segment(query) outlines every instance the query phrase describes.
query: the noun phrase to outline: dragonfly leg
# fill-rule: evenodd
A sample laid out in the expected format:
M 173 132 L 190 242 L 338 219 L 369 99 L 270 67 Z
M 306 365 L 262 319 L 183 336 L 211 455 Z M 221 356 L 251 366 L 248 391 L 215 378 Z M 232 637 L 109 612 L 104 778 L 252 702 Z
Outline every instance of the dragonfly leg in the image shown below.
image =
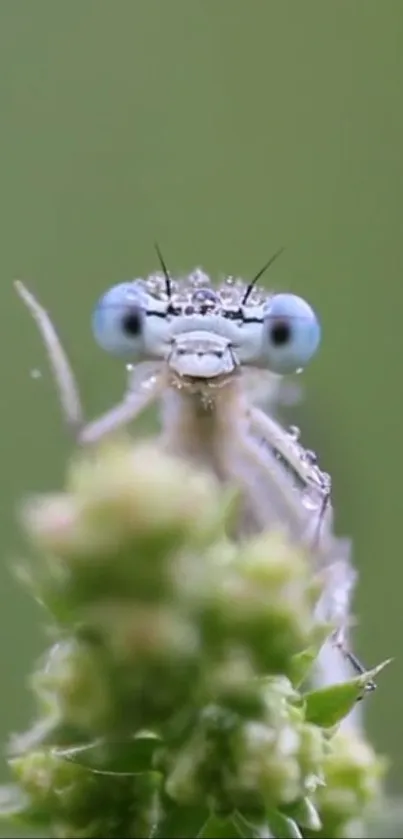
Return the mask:
M 338 649 L 345 659 L 351 666 L 354 671 L 358 676 L 363 675 L 367 672 L 367 668 L 362 663 L 348 648 L 344 639 L 342 638 L 336 638 L 333 643 L 336 648 Z M 374 680 L 370 680 L 367 684 L 364 689 L 362 696 L 358 699 L 362 699 L 364 695 L 375 690 L 377 686 Z
M 123 400 L 110 410 L 97 419 L 93 420 L 81 429 L 77 439 L 80 444 L 92 444 L 113 433 L 119 428 L 123 427 L 134 421 L 139 414 L 149 405 L 156 400 L 163 387 L 161 377 L 152 377 L 144 380 L 137 390 L 125 396 Z
M 56 330 L 47 312 L 21 281 L 15 281 L 15 287 L 18 294 L 27 307 L 34 319 L 41 335 L 49 358 L 64 419 L 68 427 L 75 437 L 84 423 L 83 411 L 79 393 L 78 385 L 66 353 L 57 334 Z
M 70 363 L 50 317 L 47 312 L 22 282 L 17 281 L 15 285 L 17 292 L 27 307 L 36 322 L 43 340 L 49 359 L 64 419 L 75 440 L 81 444 L 94 443 L 118 428 L 131 422 L 148 404 L 154 400 L 161 389 L 161 380 L 157 377 L 145 377 L 143 381 L 139 383 L 136 390 L 126 395 L 120 403 L 102 416 L 86 425 L 77 382 Z

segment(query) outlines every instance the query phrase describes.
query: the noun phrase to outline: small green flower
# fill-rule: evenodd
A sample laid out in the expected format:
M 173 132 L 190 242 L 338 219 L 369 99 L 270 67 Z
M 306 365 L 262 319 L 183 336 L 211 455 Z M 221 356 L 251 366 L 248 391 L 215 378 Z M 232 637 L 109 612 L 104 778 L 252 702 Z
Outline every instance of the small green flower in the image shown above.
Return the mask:
M 323 828 L 322 835 L 328 837 L 347 837 L 362 829 L 360 822 L 367 806 L 372 804 L 379 795 L 379 785 L 386 768 L 386 762 L 376 756 L 372 748 L 352 731 L 346 733 L 339 731 L 334 736 L 328 746 L 323 763 L 324 784 L 316 789 L 315 798 L 321 813 Z
M 107 837 L 256 836 L 352 836 L 379 792 L 384 765 L 363 740 L 333 732 L 361 693 L 367 676 L 320 691 L 309 691 L 304 681 L 330 628 L 317 620 L 315 608 L 321 589 L 308 555 L 277 529 L 237 545 L 229 536 L 237 505 L 236 493 L 224 491 L 214 477 L 160 451 L 156 445 L 122 443 L 105 446 L 75 460 L 70 469 L 65 492 L 30 500 L 23 508 L 23 521 L 33 555 L 26 577 L 50 614 L 55 642 L 32 681 L 40 715 L 30 731 L 10 742 L 10 769 L 16 784 L 2 791 L 2 814 L 58 837 Z

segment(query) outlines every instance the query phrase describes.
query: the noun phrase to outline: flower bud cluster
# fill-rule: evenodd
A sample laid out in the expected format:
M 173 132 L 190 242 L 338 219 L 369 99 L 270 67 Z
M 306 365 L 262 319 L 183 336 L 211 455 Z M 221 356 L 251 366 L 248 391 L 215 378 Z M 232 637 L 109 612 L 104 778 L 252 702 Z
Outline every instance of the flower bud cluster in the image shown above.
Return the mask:
M 183 836 L 183 813 L 190 819 L 187 830 L 199 834 L 212 820 L 236 826 L 241 818 L 243 835 L 256 835 L 257 823 L 274 836 L 288 830 L 320 830 L 328 821 L 344 836 L 345 825 L 361 818 L 365 804 L 376 795 L 380 763 L 362 741 L 347 744 L 331 734 L 325 714 L 330 706 L 334 725 L 334 704 L 326 693 L 307 694 L 300 689 L 301 667 L 306 651 L 318 650 L 329 629 L 318 624 L 314 609 L 320 593 L 307 554 L 277 530 L 235 545 L 228 536 L 239 503 L 234 493 L 223 490 L 214 477 L 161 452 L 154 444 L 112 444 L 77 460 L 70 469 L 65 492 L 30 500 L 23 509 L 23 522 L 35 555 L 26 576 L 52 618 L 56 641 L 33 680 L 41 717 L 28 733 L 14 739 L 10 764 L 17 784 L 3 792 L 3 811 L 62 837 Z M 346 712 L 346 697 L 340 698 L 341 716 Z

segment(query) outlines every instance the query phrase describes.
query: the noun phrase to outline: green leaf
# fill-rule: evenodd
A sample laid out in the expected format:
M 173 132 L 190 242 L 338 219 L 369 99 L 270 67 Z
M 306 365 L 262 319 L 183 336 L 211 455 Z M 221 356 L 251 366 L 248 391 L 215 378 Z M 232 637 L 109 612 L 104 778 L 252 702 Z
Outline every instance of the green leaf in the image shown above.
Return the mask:
M 62 749 L 55 749 L 54 753 L 59 757 L 77 763 L 94 771 L 116 775 L 128 775 L 146 772 L 153 770 L 153 758 L 156 751 L 161 745 L 161 739 L 151 733 L 145 733 L 125 741 L 111 740 L 100 738 L 90 744 Z
M 326 622 L 315 627 L 313 642 L 310 647 L 303 651 L 294 655 L 291 661 L 291 680 L 294 687 L 298 689 L 308 676 L 311 669 L 316 660 L 323 645 L 334 631 L 334 625 Z
M 277 810 L 269 810 L 267 813 L 267 819 L 270 830 L 276 839 L 303 839 L 302 835 L 296 822 L 290 817 L 286 816 Z
M 224 819 L 212 814 L 207 820 L 203 828 L 197 835 L 197 839 L 243 839 L 243 837 L 254 837 L 253 833 L 246 834 L 239 830 L 234 819 L 232 818 Z
M 309 672 L 317 658 L 319 652 L 315 647 L 311 647 L 306 650 L 293 656 L 291 662 L 291 671 L 290 678 L 294 687 L 297 688 L 303 683 L 309 674 Z
M 376 677 L 379 673 L 390 661 L 386 661 L 377 667 L 351 680 L 318 690 L 312 691 L 304 694 L 305 710 L 307 721 L 322 727 L 327 728 L 335 726 L 351 711 L 358 699 L 362 696 L 365 689 Z
M 70 726 L 61 720 L 58 714 L 54 715 L 52 715 L 34 723 L 29 730 L 21 734 L 12 735 L 9 743 L 8 750 L 9 755 L 13 757 L 23 755 L 28 752 L 37 750 L 47 746 L 72 746 L 74 743 L 76 748 L 82 739 L 83 741 L 83 734 L 75 727 Z
M 191 837 L 217 836 L 217 839 L 224 839 L 224 834 L 204 834 L 203 832 L 210 821 L 208 809 L 197 806 L 183 806 L 171 805 L 168 809 L 164 817 L 158 825 L 156 830 L 153 834 L 153 839 L 184 839 Z M 225 833 L 225 838 L 229 835 Z
M 321 829 L 322 825 L 318 812 L 311 800 L 307 797 L 284 808 L 286 812 L 286 815 L 294 819 L 300 827 L 308 829 L 312 831 L 317 831 Z
M 241 812 L 237 812 L 233 814 L 232 821 L 238 832 L 239 836 L 243 839 L 273 839 L 273 835 L 265 821 L 264 817 L 260 818 L 246 816 Z

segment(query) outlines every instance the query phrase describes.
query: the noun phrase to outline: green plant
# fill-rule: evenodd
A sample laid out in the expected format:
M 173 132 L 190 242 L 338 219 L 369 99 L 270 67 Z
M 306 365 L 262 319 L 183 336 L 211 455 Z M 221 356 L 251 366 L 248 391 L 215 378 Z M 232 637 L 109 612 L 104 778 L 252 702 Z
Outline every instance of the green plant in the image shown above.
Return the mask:
M 2 791 L 2 815 L 56 837 L 287 837 L 310 836 L 345 837 L 359 835 L 367 807 L 375 804 L 385 765 L 359 736 L 338 729 L 374 673 L 319 691 L 305 685 L 317 652 L 332 630 L 315 619 L 315 607 L 321 590 L 306 553 L 277 530 L 235 545 L 228 537 L 229 524 L 237 513 L 238 495 L 219 486 L 214 477 L 160 452 L 154 444 L 120 442 L 106 445 L 76 459 L 70 468 L 65 492 L 30 500 L 23 509 L 23 520 L 34 559 L 23 572 L 36 598 L 47 608 L 55 643 L 32 679 L 40 715 L 31 729 L 10 743 L 10 766 L 15 782 Z

